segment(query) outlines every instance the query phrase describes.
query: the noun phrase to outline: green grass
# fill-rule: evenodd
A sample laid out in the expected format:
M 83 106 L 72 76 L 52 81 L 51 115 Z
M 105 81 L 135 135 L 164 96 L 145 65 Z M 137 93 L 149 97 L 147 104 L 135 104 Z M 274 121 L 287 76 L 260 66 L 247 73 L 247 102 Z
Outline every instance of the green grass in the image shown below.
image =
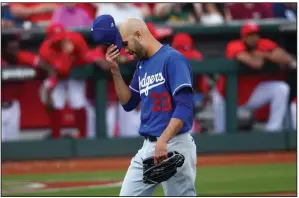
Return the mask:
M 196 186 L 198 196 L 221 196 L 239 194 L 264 193 L 275 192 L 296 192 L 296 164 L 270 164 L 268 165 L 233 166 L 225 166 L 203 167 L 198 168 Z M 78 173 L 66 174 L 51 174 L 29 175 L 2 176 L 2 189 L 8 188 L 7 182 L 12 181 L 35 181 L 58 180 L 60 181 L 65 180 L 77 180 L 100 179 L 98 178 L 107 179 L 123 179 L 125 172 L 123 171 L 112 171 L 107 172 Z M 55 192 L 21 193 L 12 195 L 22 196 L 118 196 L 120 188 L 115 188 L 80 189 Z M 155 193 L 156 196 L 163 196 L 163 191 L 159 187 Z M 5 195 L 10 195 L 12 194 L 2 194 Z

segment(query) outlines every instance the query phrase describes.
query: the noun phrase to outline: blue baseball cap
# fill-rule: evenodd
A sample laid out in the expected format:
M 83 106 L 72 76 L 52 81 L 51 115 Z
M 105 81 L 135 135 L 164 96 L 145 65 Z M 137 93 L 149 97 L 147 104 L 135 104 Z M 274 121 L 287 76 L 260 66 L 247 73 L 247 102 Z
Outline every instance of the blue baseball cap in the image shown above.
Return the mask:
M 97 43 L 109 46 L 113 44 L 116 45 L 119 50 L 122 48 L 122 38 L 119 31 L 116 26 L 115 23 L 114 18 L 110 15 L 101 15 L 95 19 L 91 30 L 92 32 L 92 36 L 95 42 L 97 42 Z

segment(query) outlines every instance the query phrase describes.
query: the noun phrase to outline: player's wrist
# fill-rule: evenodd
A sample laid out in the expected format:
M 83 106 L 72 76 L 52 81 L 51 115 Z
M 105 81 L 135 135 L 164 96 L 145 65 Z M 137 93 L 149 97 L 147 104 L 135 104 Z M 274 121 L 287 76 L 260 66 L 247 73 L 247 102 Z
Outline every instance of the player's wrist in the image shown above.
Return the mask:
M 120 71 L 118 67 L 114 68 L 111 68 L 110 70 L 112 75 L 116 76 L 120 75 Z
M 160 142 L 168 143 L 169 141 L 172 137 L 171 133 L 169 131 L 165 130 L 162 134 L 159 139 Z

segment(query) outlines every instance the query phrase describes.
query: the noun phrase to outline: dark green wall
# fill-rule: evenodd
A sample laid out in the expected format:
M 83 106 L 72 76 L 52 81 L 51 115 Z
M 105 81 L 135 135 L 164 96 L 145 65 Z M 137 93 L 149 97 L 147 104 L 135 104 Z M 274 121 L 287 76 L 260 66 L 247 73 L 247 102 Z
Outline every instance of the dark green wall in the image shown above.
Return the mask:
M 26 160 L 49 159 L 74 158 L 105 157 L 112 157 L 131 156 L 135 155 L 142 146 L 143 138 L 133 138 L 131 139 L 109 139 L 79 140 L 48 140 L 36 141 L 12 142 L 2 143 L 2 160 Z M 194 136 L 197 146 L 197 150 L 198 154 L 207 153 L 220 153 L 243 152 L 273 151 L 290 150 L 295 150 L 297 147 L 297 135 L 295 131 L 287 131 L 275 133 L 256 131 L 244 133 L 229 133 L 221 135 L 198 135 Z

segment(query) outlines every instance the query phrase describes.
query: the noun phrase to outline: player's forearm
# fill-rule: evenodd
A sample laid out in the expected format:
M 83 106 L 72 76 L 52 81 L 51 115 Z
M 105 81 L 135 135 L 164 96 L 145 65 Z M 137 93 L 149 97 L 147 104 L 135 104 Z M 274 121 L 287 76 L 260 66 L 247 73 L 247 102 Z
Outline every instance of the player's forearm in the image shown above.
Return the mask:
M 167 127 L 159 139 L 161 139 L 163 141 L 168 142 L 171 138 L 175 136 L 179 130 L 183 127 L 183 121 L 177 118 L 172 118 L 170 121 L 169 125 Z
M 124 105 L 127 104 L 131 97 L 131 92 L 129 88 L 124 81 L 119 70 L 118 69 L 114 69 L 112 70 L 111 71 L 112 75 L 116 92 L 117 95 L 119 100 L 120 104 Z
M 291 63 L 294 59 L 287 53 L 282 49 L 279 48 L 277 49 L 271 53 L 268 54 L 268 59 L 273 62 L 279 64 L 287 65 L 291 64 Z

